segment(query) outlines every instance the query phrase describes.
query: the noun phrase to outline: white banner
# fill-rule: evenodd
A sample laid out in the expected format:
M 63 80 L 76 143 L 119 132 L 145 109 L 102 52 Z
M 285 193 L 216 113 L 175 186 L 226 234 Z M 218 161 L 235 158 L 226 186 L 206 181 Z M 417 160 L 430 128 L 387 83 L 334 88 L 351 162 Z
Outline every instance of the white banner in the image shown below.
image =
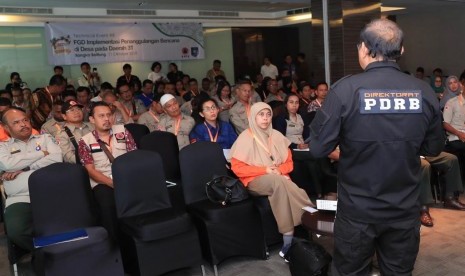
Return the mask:
M 202 24 L 196 23 L 155 23 L 151 24 L 143 23 L 128 24 L 110 23 L 48 23 L 45 27 L 45 35 L 49 61 L 53 65 L 63 65 L 80 64 L 85 61 L 92 64 L 101 63 L 135 61 L 150 61 L 204 59 L 204 45 Z

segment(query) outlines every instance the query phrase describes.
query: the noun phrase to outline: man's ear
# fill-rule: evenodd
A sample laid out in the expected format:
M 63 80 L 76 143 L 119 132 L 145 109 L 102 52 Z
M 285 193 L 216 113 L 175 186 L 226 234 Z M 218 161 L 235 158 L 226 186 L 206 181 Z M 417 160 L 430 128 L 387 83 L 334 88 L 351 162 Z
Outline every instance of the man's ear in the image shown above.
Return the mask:
M 402 45 L 401 51 L 401 55 L 403 55 L 404 51 L 404 47 Z

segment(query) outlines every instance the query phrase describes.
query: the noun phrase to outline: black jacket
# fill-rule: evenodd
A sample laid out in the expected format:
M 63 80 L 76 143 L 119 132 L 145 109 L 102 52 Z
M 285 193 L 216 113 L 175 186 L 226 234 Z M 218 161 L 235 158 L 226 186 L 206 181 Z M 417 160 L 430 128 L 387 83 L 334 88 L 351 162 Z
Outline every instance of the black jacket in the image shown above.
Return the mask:
M 338 173 L 338 214 L 360 222 L 371 223 L 390 222 L 411 219 L 419 216 L 420 155 L 435 156 L 442 151 L 444 140 L 439 105 L 434 93 L 427 83 L 401 72 L 396 62 L 373 62 L 367 67 L 364 73 L 347 77 L 334 84 L 329 93 L 322 107 L 317 113 L 311 125 L 311 138 L 310 147 L 314 156 L 326 156 L 339 143 L 341 152 Z M 398 105 L 393 101 L 399 101 L 403 104 Z M 384 101 L 382 108 L 380 98 Z

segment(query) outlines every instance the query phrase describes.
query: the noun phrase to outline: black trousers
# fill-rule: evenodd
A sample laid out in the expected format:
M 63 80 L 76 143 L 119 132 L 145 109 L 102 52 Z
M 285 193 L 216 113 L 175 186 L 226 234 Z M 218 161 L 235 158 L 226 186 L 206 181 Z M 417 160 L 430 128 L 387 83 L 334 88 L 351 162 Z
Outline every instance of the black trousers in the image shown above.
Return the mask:
M 419 249 L 420 233 L 420 221 L 419 216 L 413 219 L 390 223 L 369 224 L 354 221 L 343 216 L 337 215 L 334 228 L 334 250 L 332 268 L 332 275 L 370 275 L 372 259 L 376 251 L 379 266 L 382 275 L 411 275 Z
M 118 221 L 116 213 L 116 210 L 114 194 L 114 189 L 105 184 L 99 184 L 93 188 L 93 192 L 96 202 L 97 209 L 99 221 L 102 226 L 107 230 L 109 236 L 113 241 L 118 242 L 119 238 L 119 234 Z

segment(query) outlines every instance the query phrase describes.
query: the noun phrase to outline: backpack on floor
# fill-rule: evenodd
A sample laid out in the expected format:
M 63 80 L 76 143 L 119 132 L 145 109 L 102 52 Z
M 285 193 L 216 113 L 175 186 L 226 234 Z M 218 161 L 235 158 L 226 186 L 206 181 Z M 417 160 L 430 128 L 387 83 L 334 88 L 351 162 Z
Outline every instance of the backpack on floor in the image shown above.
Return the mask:
M 319 244 L 314 242 L 303 239 L 298 238 L 294 238 L 291 246 L 285 256 L 285 259 L 289 261 L 289 265 L 290 271 L 292 276 L 300 276 L 323 275 L 327 275 L 330 263 L 332 259 L 331 255 Z

